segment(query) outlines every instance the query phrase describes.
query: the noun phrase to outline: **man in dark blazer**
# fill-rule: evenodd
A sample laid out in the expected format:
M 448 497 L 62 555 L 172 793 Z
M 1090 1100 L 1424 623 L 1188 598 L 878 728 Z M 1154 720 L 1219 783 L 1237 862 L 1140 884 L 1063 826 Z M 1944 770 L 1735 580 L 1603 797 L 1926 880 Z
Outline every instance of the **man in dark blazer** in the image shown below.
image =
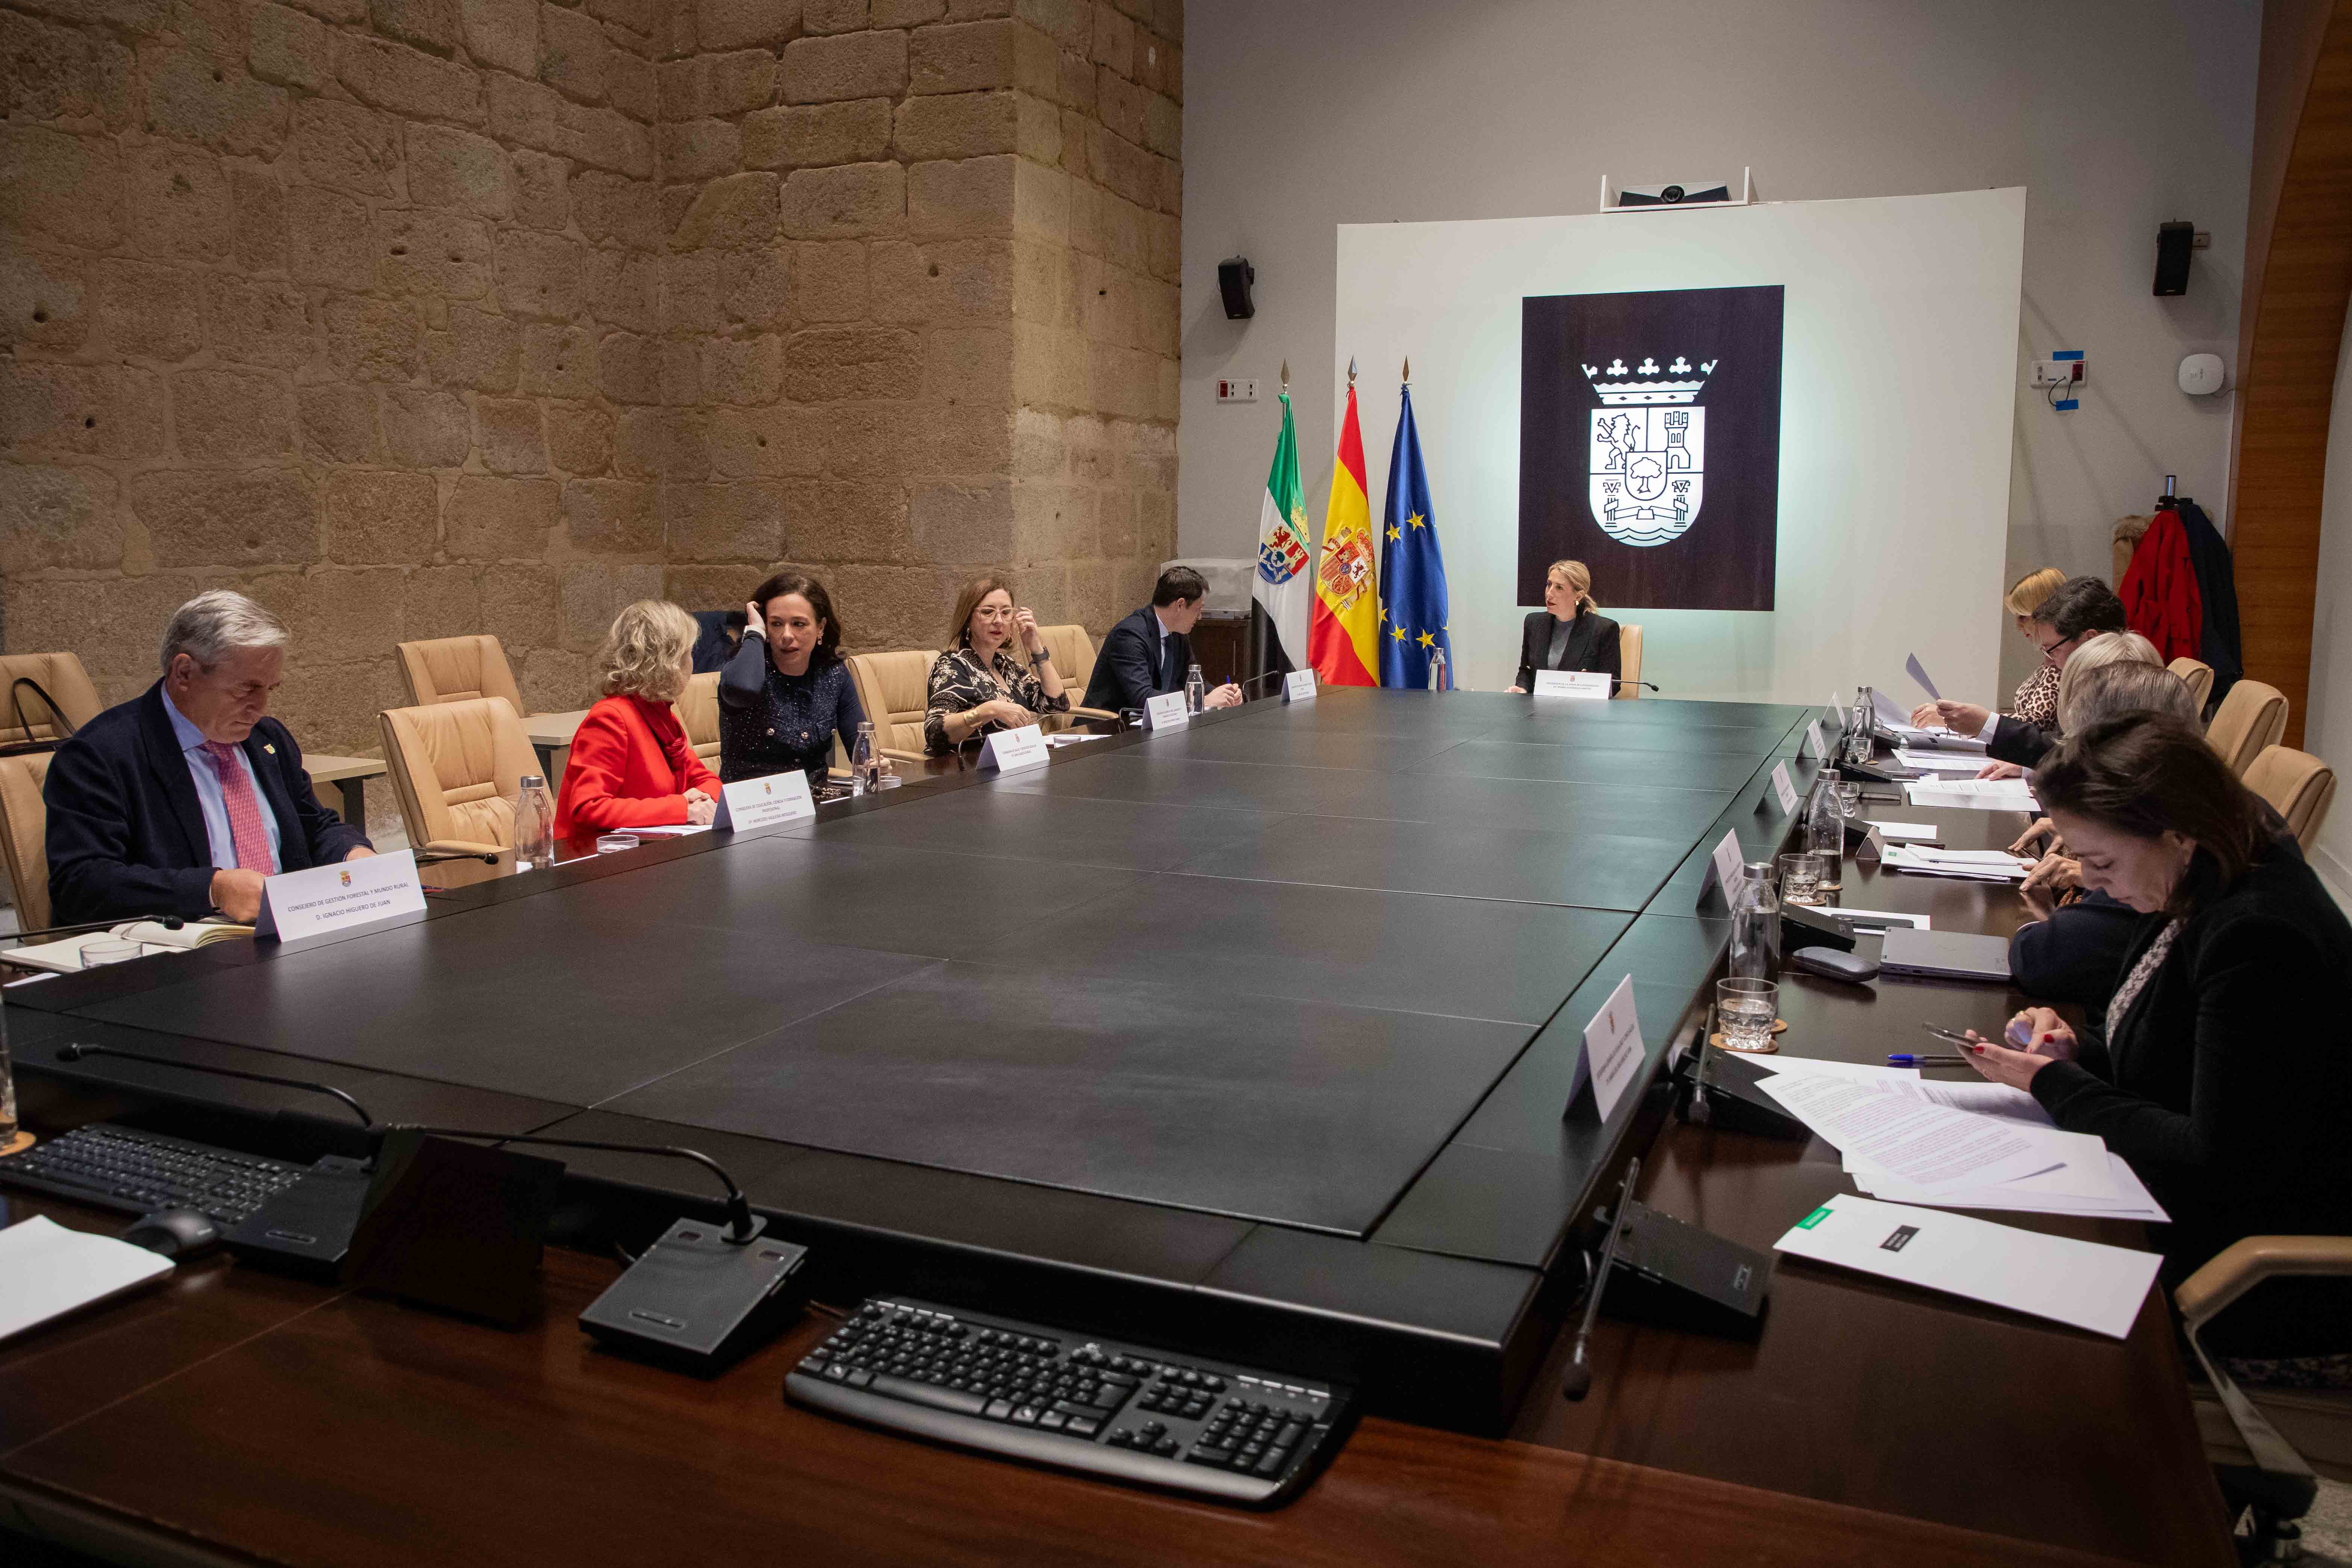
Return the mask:
M 2094 635 L 2129 630 L 2126 614 L 2119 597 L 2104 581 L 2089 575 L 2067 579 L 2032 611 L 2031 633 L 2046 659 L 2062 670 L 2074 650 Z M 1969 703 L 1943 700 L 1923 705 L 1914 715 L 1915 724 L 1934 718 L 1956 733 L 1975 736 L 1986 742 L 1986 755 L 1993 761 L 2032 770 L 2054 745 L 2059 736 L 2027 721 Z
M 98 715 L 55 752 L 44 789 L 52 916 L 60 924 L 171 915 L 194 920 L 217 912 L 242 923 L 257 917 L 267 876 L 373 854 L 364 834 L 318 802 L 290 732 L 266 711 L 281 678 L 287 633 L 273 616 L 242 595 L 215 589 L 181 606 L 164 634 L 162 679 L 141 696 Z
M 1181 689 L 1192 659 L 1188 637 L 1205 606 L 1206 583 L 1198 571 L 1177 565 L 1165 570 L 1157 580 L 1152 604 L 1122 619 L 1109 631 L 1098 651 L 1082 705 L 1111 712 L 1142 709 L 1150 697 Z M 1228 682 L 1204 693 L 1203 707 L 1212 710 L 1236 704 L 1243 700 L 1239 687 Z

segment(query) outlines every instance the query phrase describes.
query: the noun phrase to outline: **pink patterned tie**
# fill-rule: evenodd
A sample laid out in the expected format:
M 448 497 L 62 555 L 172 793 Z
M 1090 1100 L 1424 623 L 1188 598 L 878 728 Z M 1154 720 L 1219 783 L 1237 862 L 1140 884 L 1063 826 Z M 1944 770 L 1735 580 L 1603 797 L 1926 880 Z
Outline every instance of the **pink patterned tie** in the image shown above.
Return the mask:
M 236 748 L 227 743 L 207 741 L 202 746 L 219 777 L 239 868 L 257 869 L 269 876 L 277 871 L 260 807 L 247 770 L 239 763 Z

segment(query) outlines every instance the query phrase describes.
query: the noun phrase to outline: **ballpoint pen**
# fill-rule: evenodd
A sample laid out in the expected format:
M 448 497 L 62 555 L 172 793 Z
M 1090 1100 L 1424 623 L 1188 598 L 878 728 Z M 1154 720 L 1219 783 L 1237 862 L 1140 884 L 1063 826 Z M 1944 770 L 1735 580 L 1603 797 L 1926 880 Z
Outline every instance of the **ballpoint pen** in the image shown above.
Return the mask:
M 1965 1058 L 1956 1056 L 1890 1053 L 1885 1059 L 1890 1067 L 1965 1066 Z

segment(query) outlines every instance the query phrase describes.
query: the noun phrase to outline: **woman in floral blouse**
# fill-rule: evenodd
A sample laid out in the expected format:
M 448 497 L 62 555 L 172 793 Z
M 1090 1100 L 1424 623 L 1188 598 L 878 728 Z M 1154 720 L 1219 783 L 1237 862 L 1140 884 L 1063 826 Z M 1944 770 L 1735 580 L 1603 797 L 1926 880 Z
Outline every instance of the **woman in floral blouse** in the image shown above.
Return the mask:
M 1066 711 L 1071 704 L 1030 609 L 1016 606 L 1009 583 L 992 574 L 972 581 L 960 595 L 950 625 L 951 647 L 939 656 L 929 673 L 924 730 L 927 753 L 946 754 L 973 737 L 1031 724 L 1045 711 Z M 1008 650 L 1017 642 L 1024 658 L 1018 663 Z

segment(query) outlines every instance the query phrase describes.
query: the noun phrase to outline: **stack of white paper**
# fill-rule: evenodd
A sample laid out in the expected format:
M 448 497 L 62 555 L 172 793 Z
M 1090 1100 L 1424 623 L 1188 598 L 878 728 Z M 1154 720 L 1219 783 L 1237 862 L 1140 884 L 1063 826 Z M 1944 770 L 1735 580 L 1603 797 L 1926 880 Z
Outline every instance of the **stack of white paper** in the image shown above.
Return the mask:
M 1775 1250 L 2082 1327 L 2118 1339 L 2126 1338 L 2149 1292 L 2161 1259 L 2155 1254 L 2029 1232 L 1963 1216 L 1841 1194 L 1812 1212 L 1776 1242 Z
M 1920 1079 L 1914 1071 L 1779 1058 L 1759 1064 L 1773 1073 L 1761 1086 L 1816 1133 L 1842 1151 L 1844 1167 L 1861 1189 L 1883 1198 L 1957 1207 L 2076 1214 L 2162 1221 L 2168 1217 L 2129 1170 L 2096 1136 L 2058 1131 L 2030 1094 L 1990 1083 L 1948 1083 Z
M 1965 777 L 1974 777 L 1985 764 L 1982 754 L 1947 750 L 1916 749 L 1906 744 L 1897 744 L 1894 759 L 1900 766 L 1916 771 L 1941 774 L 1947 773 Z
M 1912 824 L 1868 818 L 1868 826 L 1878 829 L 1883 842 L 1890 844 L 1911 842 L 1938 843 L 1942 835 L 1934 824 Z
M 1882 858 L 1882 865 L 1914 874 L 2005 882 L 2021 880 L 2032 869 L 2033 862 L 1998 850 L 1952 850 L 1921 845 L 1888 845 Z
M 2029 779 L 1941 779 L 1908 781 L 1905 786 L 1910 805 L 1969 809 L 2032 811 L 2037 808 Z

